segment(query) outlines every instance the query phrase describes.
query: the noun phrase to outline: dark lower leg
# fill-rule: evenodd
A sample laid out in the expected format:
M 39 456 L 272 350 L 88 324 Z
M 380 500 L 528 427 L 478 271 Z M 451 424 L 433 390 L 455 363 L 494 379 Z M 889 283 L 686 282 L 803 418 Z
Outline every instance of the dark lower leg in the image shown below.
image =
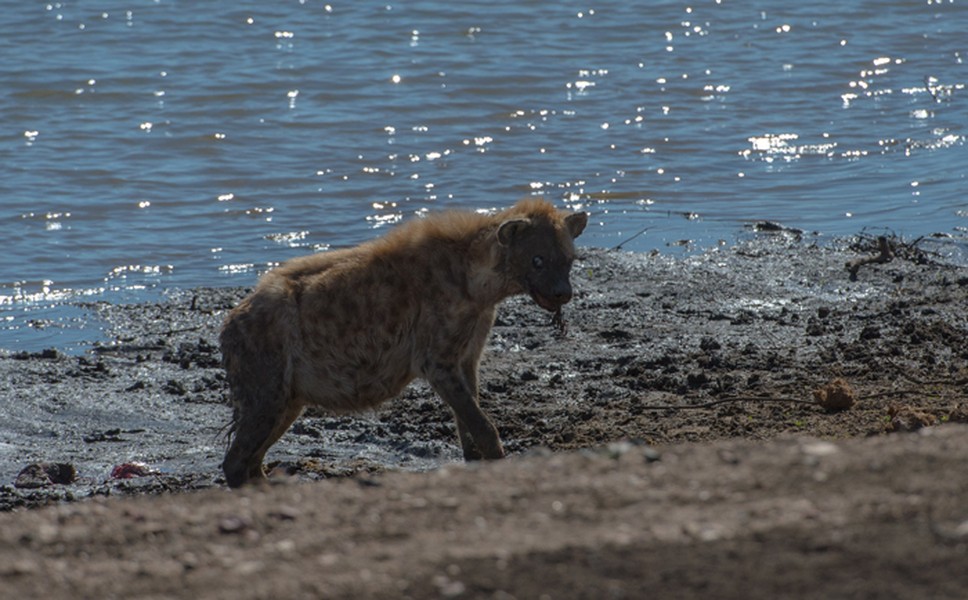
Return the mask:
M 237 421 L 233 439 L 223 461 L 223 470 L 229 487 L 235 488 L 249 482 L 266 480 L 262 465 L 264 457 L 269 448 L 285 433 L 302 411 L 302 405 L 288 407 L 274 416 L 261 413 L 253 415 L 241 412 Z
M 474 461 L 483 459 L 483 456 L 475 444 L 471 435 L 460 419 L 455 416 L 455 420 L 457 424 L 458 432 L 462 448 L 465 461 Z

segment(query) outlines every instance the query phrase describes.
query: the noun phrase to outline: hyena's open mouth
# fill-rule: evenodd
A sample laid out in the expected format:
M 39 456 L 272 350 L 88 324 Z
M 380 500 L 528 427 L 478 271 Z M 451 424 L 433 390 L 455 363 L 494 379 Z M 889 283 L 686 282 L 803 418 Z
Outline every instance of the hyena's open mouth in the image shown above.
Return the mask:
M 542 295 L 534 290 L 532 288 L 529 293 L 533 301 L 540 307 L 550 312 L 556 312 L 565 302 L 557 301 Z

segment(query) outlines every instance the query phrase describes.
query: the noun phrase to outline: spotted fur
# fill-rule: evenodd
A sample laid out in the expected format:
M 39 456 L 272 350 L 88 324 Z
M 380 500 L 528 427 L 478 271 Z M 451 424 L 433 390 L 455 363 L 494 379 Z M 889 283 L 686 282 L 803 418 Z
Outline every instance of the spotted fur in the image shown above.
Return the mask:
M 253 292 L 226 317 L 220 340 L 234 411 L 229 447 L 223 463 L 227 483 L 233 487 L 264 478 L 262 462 L 267 449 L 283 435 L 308 404 L 338 413 L 372 408 L 393 397 L 415 378 L 424 378 L 453 410 L 465 459 L 496 459 L 505 456 L 496 428 L 478 406 L 478 373 L 480 358 L 500 300 L 515 294 L 527 293 L 544 309 L 555 312 L 572 297 L 569 274 L 574 255 L 573 239 L 585 229 L 587 214 L 561 212 L 542 200 L 525 200 L 495 215 L 450 211 L 407 222 L 380 238 L 357 247 L 295 258 L 264 275 Z

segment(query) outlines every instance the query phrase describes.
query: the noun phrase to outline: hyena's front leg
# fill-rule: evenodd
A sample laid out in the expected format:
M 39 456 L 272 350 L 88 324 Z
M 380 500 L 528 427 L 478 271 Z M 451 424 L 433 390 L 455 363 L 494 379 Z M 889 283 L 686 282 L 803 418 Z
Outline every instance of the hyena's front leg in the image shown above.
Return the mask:
M 427 377 L 432 387 L 451 408 L 455 416 L 465 458 L 467 460 L 504 458 L 505 454 L 496 428 L 480 408 L 477 402 L 476 394 L 472 392 L 476 387 L 476 373 L 473 381 L 469 382 L 459 368 L 455 365 L 439 364 Z
M 475 443 L 472 435 L 461 419 L 456 417 L 455 412 L 455 419 L 465 461 L 474 461 L 483 459 L 484 456 Z M 475 404 L 479 405 L 479 390 L 477 360 L 468 360 L 462 366 L 461 370 L 468 387 L 472 394 Z

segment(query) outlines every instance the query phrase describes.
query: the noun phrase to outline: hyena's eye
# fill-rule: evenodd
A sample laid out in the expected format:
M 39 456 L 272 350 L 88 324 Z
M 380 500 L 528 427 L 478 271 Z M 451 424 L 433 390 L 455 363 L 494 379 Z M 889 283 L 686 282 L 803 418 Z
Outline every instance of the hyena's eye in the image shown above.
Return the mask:
M 534 256 L 532 260 L 532 264 L 535 269 L 540 269 L 542 268 L 544 263 L 544 259 L 540 256 Z

